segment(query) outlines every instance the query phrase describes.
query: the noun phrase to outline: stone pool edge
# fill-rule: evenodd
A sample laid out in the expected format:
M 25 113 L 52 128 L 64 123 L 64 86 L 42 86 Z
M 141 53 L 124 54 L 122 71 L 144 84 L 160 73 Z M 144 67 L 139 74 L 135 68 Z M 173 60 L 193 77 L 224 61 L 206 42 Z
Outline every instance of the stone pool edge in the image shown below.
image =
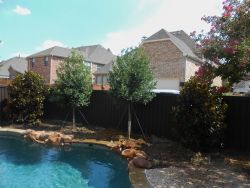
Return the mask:
M 145 172 L 145 170 L 140 168 L 128 166 L 128 170 L 129 176 L 130 181 L 133 188 L 149 188 L 151 187 L 147 179 Z M 11 128 L 0 128 L 0 137 L 11 137 L 11 138 L 15 137 L 22 138 L 27 134 L 27 130 Z M 84 140 L 86 139 L 73 139 L 72 145 L 73 144 L 92 144 L 101 146 L 111 150 L 113 149 L 110 146 L 110 141 L 104 141 L 92 139 Z

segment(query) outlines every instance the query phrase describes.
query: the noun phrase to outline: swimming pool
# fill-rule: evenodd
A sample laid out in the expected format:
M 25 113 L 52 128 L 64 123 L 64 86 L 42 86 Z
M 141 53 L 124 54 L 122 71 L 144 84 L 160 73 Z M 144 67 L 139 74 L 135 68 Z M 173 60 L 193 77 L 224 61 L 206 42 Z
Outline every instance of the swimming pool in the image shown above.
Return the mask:
M 117 154 L 105 148 L 93 146 L 73 146 L 69 148 L 55 148 L 47 147 L 21 139 L 0 138 L 0 188 L 93 188 L 127 188 L 131 187 L 128 175 L 127 162 Z

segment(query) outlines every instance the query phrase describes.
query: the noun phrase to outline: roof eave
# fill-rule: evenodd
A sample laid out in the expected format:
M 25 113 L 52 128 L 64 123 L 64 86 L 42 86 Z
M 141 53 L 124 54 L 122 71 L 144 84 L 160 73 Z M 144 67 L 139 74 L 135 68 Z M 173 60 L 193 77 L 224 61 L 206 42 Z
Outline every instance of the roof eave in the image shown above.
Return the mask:
M 198 62 L 201 64 L 205 64 L 203 63 L 205 62 L 200 59 L 196 57 L 191 56 L 186 54 L 187 55 L 183 55 L 186 57 Z

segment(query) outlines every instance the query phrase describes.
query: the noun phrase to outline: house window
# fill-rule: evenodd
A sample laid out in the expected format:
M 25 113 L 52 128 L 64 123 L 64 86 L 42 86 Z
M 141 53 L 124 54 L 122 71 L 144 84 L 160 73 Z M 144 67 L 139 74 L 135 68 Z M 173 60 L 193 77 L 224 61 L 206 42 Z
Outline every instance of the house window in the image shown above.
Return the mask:
M 44 66 L 48 66 L 48 61 L 49 59 L 47 55 L 44 59 Z
M 35 63 L 35 58 L 32 58 L 31 66 L 34 67 Z
M 96 63 L 97 70 L 98 70 L 103 67 L 103 65 L 97 64 Z
M 107 85 L 108 83 L 108 77 L 109 76 L 105 75 L 103 77 L 103 85 Z
M 98 76 L 96 76 L 96 84 L 98 85 L 102 85 L 102 76 L 100 75 Z

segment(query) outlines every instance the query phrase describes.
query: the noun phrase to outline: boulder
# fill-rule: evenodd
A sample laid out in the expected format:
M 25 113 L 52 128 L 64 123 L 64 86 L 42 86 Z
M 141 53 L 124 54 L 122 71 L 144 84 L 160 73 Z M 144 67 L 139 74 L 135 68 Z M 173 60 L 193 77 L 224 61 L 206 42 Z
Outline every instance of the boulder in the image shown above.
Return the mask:
M 57 133 L 52 133 L 54 134 L 49 135 L 47 142 L 49 144 L 51 144 L 57 146 L 61 145 L 62 141 L 62 139 L 61 134 Z
M 72 143 L 73 137 L 73 135 L 62 135 L 61 138 L 62 136 L 62 141 L 63 143 L 68 144 Z
M 127 158 L 132 158 L 136 156 L 136 150 L 134 149 L 126 149 L 122 151 L 121 154 L 123 156 Z
M 152 162 L 141 157 L 135 157 L 135 159 L 134 157 L 132 161 L 134 165 L 135 166 L 141 168 L 148 169 L 152 168 L 153 165 Z
M 23 137 L 30 139 L 35 142 L 43 144 L 47 143 L 50 144 L 58 146 L 60 145 L 72 143 L 73 137 L 73 135 L 66 135 L 56 132 L 52 132 L 38 131 L 31 130 L 27 131 L 25 136 Z
M 129 148 L 138 148 L 139 146 L 136 142 L 136 140 L 131 139 L 129 140 L 124 140 L 121 145 L 122 145 L 122 147 L 126 149 Z
M 48 133 L 45 133 L 45 131 L 41 131 L 38 135 L 38 139 L 41 141 L 44 141 L 48 139 L 49 135 Z
M 144 151 L 138 150 L 135 151 L 135 156 L 140 157 L 146 159 L 148 159 L 148 156 Z

